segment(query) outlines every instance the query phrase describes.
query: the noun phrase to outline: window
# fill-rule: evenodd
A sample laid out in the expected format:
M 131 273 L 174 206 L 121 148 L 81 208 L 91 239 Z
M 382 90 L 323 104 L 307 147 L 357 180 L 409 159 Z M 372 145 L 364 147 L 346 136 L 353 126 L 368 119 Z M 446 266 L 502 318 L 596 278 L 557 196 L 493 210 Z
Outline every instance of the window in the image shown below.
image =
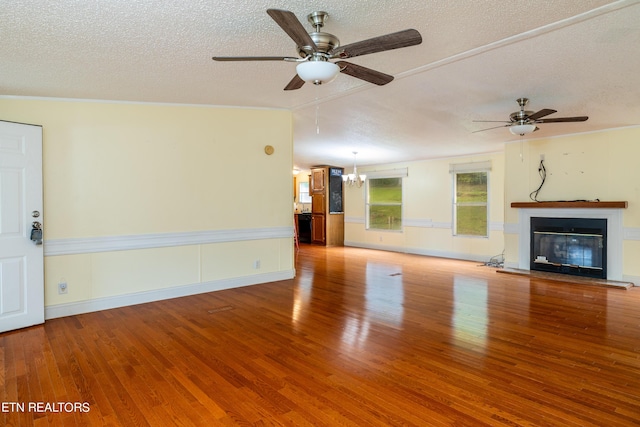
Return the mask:
M 402 230 L 402 178 L 398 177 L 385 178 L 367 178 L 367 229 L 380 230 Z
M 300 182 L 299 184 L 299 188 L 298 203 L 310 203 L 312 202 L 312 198 L 309 194 L 309 182 Z
M 468 172 L 454 172 L 454 235 L 460 235 L 488 237 L 488 172 L 484 171 Z

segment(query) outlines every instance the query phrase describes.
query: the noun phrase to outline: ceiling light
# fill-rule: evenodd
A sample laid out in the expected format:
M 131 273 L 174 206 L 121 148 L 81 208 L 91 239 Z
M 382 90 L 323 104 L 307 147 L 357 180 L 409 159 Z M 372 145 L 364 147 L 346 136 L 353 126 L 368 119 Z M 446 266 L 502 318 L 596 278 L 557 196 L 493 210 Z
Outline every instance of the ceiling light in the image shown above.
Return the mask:
M 536 124 L 529 124 L 521 122 L 517 122 L 519 123 L 509 126 L 509 128 L 510 132 L 515 135 L 522 135 L 520 136 L 534 132 L 536 128 Z
M 361 187 L 366 179 L 366 175 L 362 174 L 359 175 L 357 172 L 356 162 L 355 157 L 356 159 L 357 152 L 353 152 L 354 156 L 354 164 L 353 173 L 349 174 L 342 175 L 342 178 L 345 184 L 351 186 L 355 185 L 359 188 Z
M 320 60 L 312 60 L 310 61 L 303 62 L 297 65 L 296 70 L 299 77 L 306 82 L 318 85 L 323 83 L 327 83 L 331 81 L 336 77 L 340 70 L 339 66 L 331 62 Z

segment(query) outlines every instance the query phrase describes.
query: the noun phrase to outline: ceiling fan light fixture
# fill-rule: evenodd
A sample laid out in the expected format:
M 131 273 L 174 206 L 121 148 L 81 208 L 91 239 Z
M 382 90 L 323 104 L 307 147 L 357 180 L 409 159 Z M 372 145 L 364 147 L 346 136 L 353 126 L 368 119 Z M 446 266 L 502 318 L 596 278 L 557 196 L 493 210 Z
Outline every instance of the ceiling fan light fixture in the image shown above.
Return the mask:
M 340 70 L 340 67 L 334 63 L 326 61 L 312 61 L 303 62 L 297 65 L 296 70 L 299 77 L 307 83 L 312 83 L 317 85 L 330 82 L 336 77 Z
M 512 134 L 517 135 L 521 135 L 529 134 L 535 131 L 537 125 L 533 124 L 522 123 L 518 123 L 513 125 L 509 126 L 509 130 Z

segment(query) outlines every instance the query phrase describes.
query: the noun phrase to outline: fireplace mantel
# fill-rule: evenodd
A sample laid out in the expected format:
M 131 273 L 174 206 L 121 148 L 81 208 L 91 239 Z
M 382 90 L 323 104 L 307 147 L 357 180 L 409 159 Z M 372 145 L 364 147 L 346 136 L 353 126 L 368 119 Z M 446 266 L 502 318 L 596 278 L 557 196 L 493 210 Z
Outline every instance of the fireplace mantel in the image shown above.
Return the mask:
M 628 201 L 550 201 L 546 202 L 511 202 L 511 208 L 544 208 L 548 209 L 561 208 L 565 209 L 568 208 L 575 208 L 580 209 L 589 208 L 598 209 L 596 208 L 605 209 L 625 209 L 628 205 Z

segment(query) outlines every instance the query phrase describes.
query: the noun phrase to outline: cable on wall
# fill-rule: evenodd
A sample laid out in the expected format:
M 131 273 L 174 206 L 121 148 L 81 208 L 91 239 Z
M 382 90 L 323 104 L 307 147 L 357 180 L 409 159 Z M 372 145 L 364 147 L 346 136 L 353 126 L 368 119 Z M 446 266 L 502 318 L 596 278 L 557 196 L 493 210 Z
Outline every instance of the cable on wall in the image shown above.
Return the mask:
M 529 196 L 531 200 L 538 202 L 539 202 L 538 197 L 538 195 L 545 182 L 546 178 L 546 169 L 544 165 L 544 160 L 540 160 L 538 171 L 541 178 L 541 182 L 539 186 L 536 190 L 532 191 Z

